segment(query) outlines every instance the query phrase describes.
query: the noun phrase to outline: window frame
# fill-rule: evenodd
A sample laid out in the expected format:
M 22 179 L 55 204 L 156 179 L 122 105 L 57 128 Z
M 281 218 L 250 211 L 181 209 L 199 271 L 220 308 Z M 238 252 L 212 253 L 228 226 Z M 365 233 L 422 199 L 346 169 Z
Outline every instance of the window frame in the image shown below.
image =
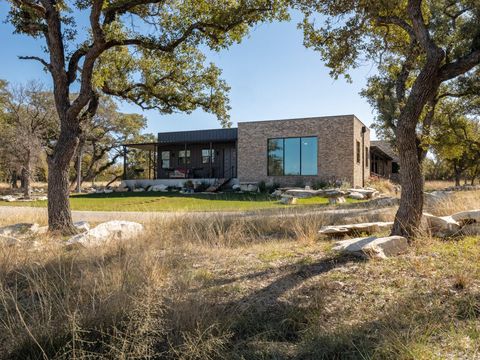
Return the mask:
M 162 150 L 160 156 L 161 160 L 161 168 L 164 169 L 168 169 L 170 168 L 171 160 L 171 151 L 167 150 L 163 151 Z M 164 154 L 168 154 L 168 158 L 164 158 Z M 165 162 L 168 162 L 168 166 L 165 166 Z
M 202 164 L 210 164 L 210 163 L 214 164 L 215 162 L 215 149 L 206 148 L 202 148 L 201 151 Z M 208 152 L 210 154 L 208 155 L 204 155 L 204 151 Z M 207 159 L 208 159 L 208 161 L 204 161 Z
M 286 176 L 297 177 L 301 176 L 306 177 L 314 177 L 318 176 L 318 136 L 314 135 L 308 136 L 291 136 L 283 137 L 267 138 L 267 176 L 275 177 L 282 176 Z M 315 139 L 316 143 L 316 174 L 312 174 L 306 175 L 302 174 L 302 139 L 306 138 Z M 285 139 L 299 139 L 299 174 L 285 174 Z M 280 175 L 270 174 L 270 165 L 269 146 L 269 142 L 272 140 L 282 140 L 283 145 L 282 148 L 282 174 Z
M 178 153 L 178 165 L 181 166 L 185 166 L 191 164 L 191 153 L 190 149 L 186 149 L 188 150 L 179 150 Z M 182 151 L 185 155 L 186 156 L 181 156 Z

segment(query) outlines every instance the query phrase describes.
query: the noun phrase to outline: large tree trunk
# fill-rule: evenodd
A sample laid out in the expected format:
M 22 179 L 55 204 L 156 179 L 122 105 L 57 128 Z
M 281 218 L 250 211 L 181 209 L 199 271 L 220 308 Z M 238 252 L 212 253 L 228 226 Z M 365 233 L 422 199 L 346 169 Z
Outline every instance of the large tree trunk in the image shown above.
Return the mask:
M 397 128 L 397 142 L 399 150 L 399 156 L 401 169 L 400 173 L 401 185 L 402 186 L 400 204 L 398 211 L 396 215 L 392 234 L 410 237 L 415 236 L 421 221 L 423 206 L 423 190 L 424 182 L 421 163 L 419 156 L 415 128 L 404 126 Z
M 78 144 L 80 131 L 79 127 L 63 126 L 53 153 L 48 159 L 48 216 L 49 230 L 53 232 L 59 232 L 65 235 L 70 235 L 76 233 L 76 229 L 73 224 L 69 200 L 69 175 L 70 163 Z
M 441 82 L 438 76 L 438 68 L 443 58 L 443 54 L 438 54 L 426 63 L 413 85 L 407 101 L 400 114 L 396 131 L 396 138 L 400 161 L 401 185 L 402 187 L 400 205 L 396 215 L 392 231 L 392 235 L 400 235 L 409 238 L 413 238 L 417 234 L 421 221 L 423 209 L 423 194 L 424 182 L 422 170 L 422 161 L 424 157 L 424 149 L 421 148 L 421 144 L 417 134 L 417 128 L 420 117 L 425 108 L 426 104 L 434 98 L 437 92 Z

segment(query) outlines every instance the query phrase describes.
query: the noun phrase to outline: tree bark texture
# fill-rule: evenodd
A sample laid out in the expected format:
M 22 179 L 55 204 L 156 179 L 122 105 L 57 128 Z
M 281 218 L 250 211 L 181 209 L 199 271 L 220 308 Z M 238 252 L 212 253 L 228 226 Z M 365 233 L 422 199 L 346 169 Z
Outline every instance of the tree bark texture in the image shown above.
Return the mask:
M 49 230 L 55 232 L 60 232 L 65 235 L 76 233 L 71 214 L 69 198 L 69 175 L 70 163 L 77 147 L 79 139 L 80 130 L 78 126 L 64 126 L 61 130 L 58 141 L 52 154 L 48 159 L 48 218 Z

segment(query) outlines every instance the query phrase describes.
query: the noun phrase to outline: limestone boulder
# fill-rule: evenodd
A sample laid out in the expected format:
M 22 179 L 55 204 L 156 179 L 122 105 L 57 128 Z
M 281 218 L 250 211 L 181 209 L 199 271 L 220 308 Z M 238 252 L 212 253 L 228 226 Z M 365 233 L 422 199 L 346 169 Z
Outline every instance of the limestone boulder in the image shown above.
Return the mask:
M 344 203 L 346 202 L 345 197 L 341 196 L 337 197 L 328 197 L 329 203 L 330 205 L 334 205 Z
M 451 216 L 455 221 L 462 223 L 480 223 L 480 209 L 476 209 L 478 210 L 472 210 L 460 212 L 456 213 Z
M 157 184 L 159 185 L 154 185 L 151 187 L 151 191 L 156 192 L 164 192 L 168 191 L 168 187 L 166 185 L 162 184 Z
M 393 225 L 393 222 L 371 222 L 369 223 L 361 223 L 353 224 L 339 225 L 325 226 L 320 229 L 319 234 L 324 235 L 346 235 L 365 234 L 369 235 L 378 232 L 390 230 Z
M 355 189 L 351 188 L 353 189 L 348 189 L 348 190 L 350 194 L 354 193 L 361 194 L 364 196 L 364 199 L 372 199 L 376 197 L 379 193 L 376 189 L 370 188 L 363 188 Z
M 0 196 L 0 200 L 3 201 L 8 202 L 12 202 L 17 201 L 17 198 L 11 195 L 6 195 L 4 196 Z
M 408 251 L 408 242 L 406 238 L 401 236 L 393 236 L 377 238 L 372 236 L 373 237 L 356 238 L 337 242 L 333 250 L 345 254 L 349 254 L 364 258 L 376 258 L 383 259 L 401 254 Z
M 135 192 L 145 192 L 145 189 L 143 188 L 136 188 L 132 191 Z
M 297 198 L 293 196 L 288 196 L 282 196 L 280 200 L 280 203 L 287 205 L 292 205 L 297 204 Z
M 359 192 L 351 192 L 350 194 L 349 192 L 348 198 L 356 200 L 363 200 L 367 197 L 365 195 Z
M 135 222 L 114 220 L 100 224 L 94 228 L 83 233 L 74 236 L 67 241 L 67 246 L 74 246 L 93 247 L 105 244 L 111 241 L 123 241 L 132 239 L 141 234 L 144 230 L 143 225 Z
M 428 229 L 434 234 L 438 236 L 448 236 L 453 235 L 459 232 L 461 228 L 460 224 L 451 216 L 446 216 L 440 217 L 427 213 L 423 213 L 423 218 L 425 222 Z

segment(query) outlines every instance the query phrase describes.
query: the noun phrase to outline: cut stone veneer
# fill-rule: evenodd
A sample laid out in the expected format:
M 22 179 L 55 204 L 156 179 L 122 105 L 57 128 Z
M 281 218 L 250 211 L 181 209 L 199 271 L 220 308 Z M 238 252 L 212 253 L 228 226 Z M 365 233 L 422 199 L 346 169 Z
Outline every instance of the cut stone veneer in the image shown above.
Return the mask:
M 362 187 L 362 166 L 364 166 L 364 180 L 368 179 L 370 175 L 369 159 L 365 163 L 365 147 L 370 148 L 370 133 L 368 127 L 364 137 L 364 147 L 360 146 L 360 162 L 357 164 L 356 149 L 357 140 L 362 144 L 362 135 L 361 130 L 364 125 L 360 120 L 353 115 L 336 116 L 249 122 L 238 123 L 238 174 L 239 182 L 255 182 L 264 181 L 268 183 L 277 183 L 283 186 L 292 186 L 301 184 L 310 185 L 319 181 L 338 181 L 347 182 L 354 187 Z M 275 138 L 302 137 L 311 137 L 316 136 L 318 140 L 318 172 L 316 176 L 268 176 L 267 171 L 268 164 L 267 151 L 267 145 L 268 139 Z

